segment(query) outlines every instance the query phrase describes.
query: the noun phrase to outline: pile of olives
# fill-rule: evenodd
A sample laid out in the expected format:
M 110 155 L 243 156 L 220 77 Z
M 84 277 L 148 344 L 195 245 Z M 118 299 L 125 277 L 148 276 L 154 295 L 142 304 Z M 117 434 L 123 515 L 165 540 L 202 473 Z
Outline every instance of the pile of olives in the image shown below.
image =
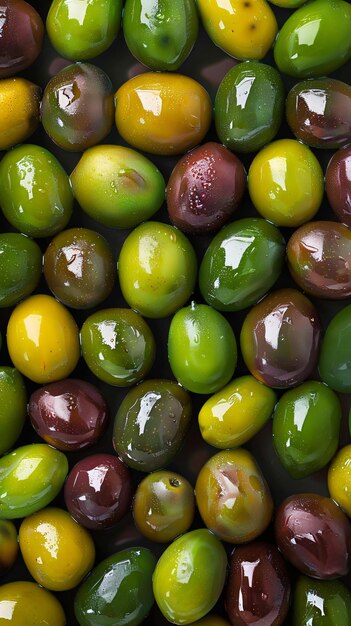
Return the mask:
M 131 626 L 165 624 L 208 626 L 351 626 L 351 88 L 349 76 L 351 65 L 351 4 L 343 0 L 110 0 L 54 0 L 49 3 L 3 0 L 0 9 L 0 580 L 0 626 Z

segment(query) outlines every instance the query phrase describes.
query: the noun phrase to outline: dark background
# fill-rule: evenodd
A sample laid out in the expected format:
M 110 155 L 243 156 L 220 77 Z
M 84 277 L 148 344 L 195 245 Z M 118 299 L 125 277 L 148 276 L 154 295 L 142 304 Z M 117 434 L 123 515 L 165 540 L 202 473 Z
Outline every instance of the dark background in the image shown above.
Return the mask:
M 287 496 L 294 493 L 313 492 L 327 495 L 326 470 L 295 482 L 284 470 L 277 459 L 272 443 L 271 422 L 247 444 L 259 463 L 271 489 L 276 506 Z M 196 79 L 207 89 L 213 101 L 220 82 L 225 74 L 236 62 L 214 45 L 201 28 L 200 35 L 190 56 L 179 71 Z M 193 394 L 194 410 L 192 426 L 182 449 L 169 467 L 187 477 L 194 486 L 198 471 L 207 459 L 218 451 L 205 444 L 200 435 L 197 424 L 197 412 L 207 398 Z M 92 532 L 96 548 L 96 563 L 111 554 L 126 547 L 144 545 L 150 547 L 157 556 L 165 549 L 166 544 L 149 544 L 138 532 L 133 523 L 132 517 L 130 513 L 116 527 L 109 531 Z M 107 52 L 91 60 L 109 75 L 115 90 L 128 79 L 146 70 L 133 57 L 127 48 L 121 30 L 116 40 Z M 80 453 L 67 453 L 70 468 L 82 457 L 97 452 L 113 452 L 111 437 L 113 419 L 121 401 L 128 391 L 112 387 L 97 380 L 90 372 L 82 359 L 71 376 L 90 381 L 99 387 L 109 404 L 111 415 L 110 427 L 98 445 Z M 51 77 L 70 62 L 59 56 L 45 37 L 44 49 L 36 62 L 26 71 L 20 74 L 44 88 Z M 154 333 L 157 346 L 157 358 L 149 378 L 173 378 L 167 359 L 167 338 L 170 319 L 147 320 Z M 69 227 L 84 226 L 100 232 L 110 242 L 117 261 L 121 246 L 129 231 L 121 231 L 105 228 L 84 214 L 76 204 Z M 57 147 L 40 127 L 28 142 L 42 145 L 55 154 L 70 175 L 80 157 L 81 153 L 68 153 Z M 324 329 L 335 313 L 350 301 L 330 302 L 311 298 L 316 305 L 322 319 Z M 56 594 L 65 608 L 68 626 L 78 626 L 73 610 L 75 590 Z M 32 580 L 20 556 L 15 565 L 9 573 L 2 578 L 2 583 L 18 580 Z M 351 401 L 351 395 L 340 395 L 344 413 L 340 446 L 350 442 L 347 426 L 347 419 Z M 157 165 L 167 180 L 178 158 L 151 156 L 152 161 Z M 200 262 L 210 240 L 210 236 L 190 236 Z M 126 306 L 117 283 L 114 292 L 99 308 Z M 16 446 L 40 441 L 28 422 Z M 242 323 L 247 311 L 227 315 L 238 340 Z M 257 215 L 246 192 L 244 200 L 235 218 Z M 164 625 L 168 624 L 155 606 L 145 624 L 150 625 Z M 331 76 L 350 83 L 351 61 Z M 32 0 L 32 4 L 45 20 L 50 5 L 49 1 Z M 315 219 L 336 219 L 324 197 L 323 205 Z M 0 330 L 5 340 L 7 322 L 12 309 L 1 309 L 0 314 Z M 273 290 L 294 285 L 286 268 Z M 114 128 L 103 143 L 127 145 Z M 315 150 L 324 171 L 333 151 Z M 272 6 L 281 26 L 292 11 Z M 95 309 L 85 311 L 71 310 L 79 326 Z M 165 206 L 151 219 L 167 222 L 168 216 Z M 293 137 L 285 121 L 277 138 Z M 5 341 L 3 341 L 1 365 L 10 364 Z M 7 232 L 14 230 L 0 214 L 1 232 Z M 248 372 L 240 357 L 235 377 Z M 287 92 L 298 80 L 283 76 Z M 254 155 L 240 155 L 247 170 Z M 43 278 L 35 293 L 49 293 Z M 217 139 L 213 126 L 204 141 Z M 39 243 L 44 253 L 50 239 L 40 239 Z M 133 471 L 132 475 L 136 486 L 143 475 Z M 224 614 L 223 604 L 221 600 L 213 611 Z M 273 54 L 269 53 L 263 62 L 274 65 Z M 63 497 L 59 496 L 52 504 L 64 507 Z M 28 394 L 38 387 L 27 380 Z M 197 515 L 193 528 L 204 525 Z M 293 229 L 282 229 L 287 240 Z M 270 528 L 264 537 L 273 541 L 272 532 Z M 199 302 L 203 301 L 197 290 L 193 298 Z M 234 546 L 227 545 L 228 556 Z M 351 589 L 351 578 L 346 581 Z M 313 377 L 318 378 L 317 371 Z

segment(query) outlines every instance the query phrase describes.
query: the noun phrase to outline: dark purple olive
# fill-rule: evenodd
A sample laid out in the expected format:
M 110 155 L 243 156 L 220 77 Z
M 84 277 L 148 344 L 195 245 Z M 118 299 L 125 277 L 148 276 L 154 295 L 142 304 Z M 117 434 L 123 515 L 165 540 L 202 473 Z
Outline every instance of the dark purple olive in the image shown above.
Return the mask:
M 284 557 L 302 573 L 314 578 L 326 580 L 332 579 L 346 575 L 349 570 L 351 554 L 351 525 L 348 519 L 341 509 L 331 499 L 315 494 L 299 494 L 290 497 L 283 501 L 276 513 L 275 526 L 276 542 Z
M 182 157 L 175 167 L 170 177 L 167 188 L 167 201 L 169 216 L 173 224 L 185 232 L 196 233 L 205 233 L 217 230 L 229 219 L 238 207 L 242 199 L 246 183 L 246 176 L 243 164 L 237 157 L 221 144 L 210 142 L 196 148 Z
M 351 226 L 351 145 L 336 152 L 331 159 L 327 167 L 325 179 L 326 191 L 330 205 L 339 220 L 348 226 Z
M 351 142 L 351 85 L 328 77 L 299 82 L 292 88 L 287 97 L 286 106 L 287 121 L 292 131 L 299 140 L 312 147 L 319 148 L 338 148 Z
M 32 64 L 38 56 L 41 51 L 44 33 L 44 26 L 41 17 L 33 7 L 23 0 L 2 0 L 0 8 L 0 79 L 8 77 L 21 72 Z
M 87 457 L 78 462 L 68 475 L 64 491 L 65 502 L 68 509 L 74 519 L 87 528 L 96 530 L 113 527 L 127 512 L 131 504 L 133 492 L 130 474 L 128 469 L 117 456 L 106 454 L 97 454 Z
M 229 577 L 226 589 L 226 611 L 233 626 L 242 626 L 256 624 L 263 626 L 280 626 L 284 621 L 288 613 L 291 589 L 286 565 L 278 550 L 273 546 L 264 542 L 256 542 L 235 548 L 231 556 Z
M 38 389 L 31 395 L 28 410 L 32 425 L 38 434 L 49 444 L 61 450 L 67 451 L 81 449 L 94 444 L 101 436 L 107 424 L 108 416 L 108 409 L 105 401 L 100 392 L 92 384 L 76 379 L 67 379 L 52 383 Z

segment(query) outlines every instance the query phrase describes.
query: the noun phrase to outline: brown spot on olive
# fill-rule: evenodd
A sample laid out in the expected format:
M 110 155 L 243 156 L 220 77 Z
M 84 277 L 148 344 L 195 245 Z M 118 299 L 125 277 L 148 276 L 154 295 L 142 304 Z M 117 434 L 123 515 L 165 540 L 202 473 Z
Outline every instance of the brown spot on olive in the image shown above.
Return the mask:
M 169 482 L 172 487 L 178 487 L 180 486 L 180 482 L 175 478 L 171 478 L 170 480 L 169 478 Z

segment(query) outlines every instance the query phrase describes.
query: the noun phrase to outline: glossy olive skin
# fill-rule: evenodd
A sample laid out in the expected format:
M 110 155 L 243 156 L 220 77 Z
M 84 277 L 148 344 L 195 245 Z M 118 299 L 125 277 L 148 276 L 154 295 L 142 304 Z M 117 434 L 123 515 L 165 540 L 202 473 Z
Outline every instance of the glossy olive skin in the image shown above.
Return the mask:
M 63 609 L 60 603 L 55 596 L 35 583 L 22 581 L 5 584 L 0 587 L 0 621 L 7 624 L 9 612 L 8 608 L 10 603 L 12 609 L 11 622 L 14 626 L 49 626 L 66 626 L 67 623 Z
M 182 308 L 174 315 L 169 329 L 168 342 L 168 358 L 173 374 L 180 384 L 191 392 L 202 394 L 207 394 L 216 392 L 229 382 L 233 375 L 237 364 L 237 348 L 235 336 L 231 326 L 223 315 L 208 305 L 192 302 L 191 306 Z
M 152 0 L 151 5 L 149 0 L 127 0 L 124 7 L 123 16 L 123 31 L 127 45 L 132 54 L 144 65 L 153 70 L 164 71 L 174 71 L 178 69 L 189 55 L 197 38 L 198 30 L 198 16 L 194 0 Z
M 316 221 L 302 226 L 294 232 L 288 243 L 287 254 L 289 269 L 294 281 L 306 292 L 316 297 L 334 300 L 349 298 L 351 294 L 351 277 L 349 269 L 349 259 L 351 252 L 351 231 L 341 223 L 328 221 Z
M 184 477 L 168 470 L 161 470 L 148 475 L 138 484 L 133 503 L 133 511 L 134 523 L 142 534 L 151 541 L 158 542 L 169 542 L 190 529 L 195 513 L 195 504 L 193 487 Z
M 165 181 L 157 167 L 148 159 L 134 150 L 123 146 L 107 145 L 100 145 L 87 150 L 82 156 L 72 173 L 70 179 L 74 195 L 81 207 L 87 214 L 98 222 L 111 228 L 131 228 L 147 220 L 160 209 L 165 197 Z
M 302 294 L 294 289 L 282 289 L 267 296 L 248 313 L 242 326 L 240 338 L 241 349 L 244 360 L 251 373 L 260 381 L 274 388 L 284 388 L 298 385 L 306 380 L 312 372 L 317 362 L 321 335 L 321 326 L 317 311 L 313 304 Z
M 234 549 L 230 561 L 230 570 L 226 593 L 226 611 L 233 626 L 243 626 L 252 624 L 256 622 L 263 626 L 281 626 L 288 614 L 290 597 L 290 581 L 286 565 L 278 550 L 272 545 L 262 542 L 254 542 L 245 546 L 239 546 Z
M 236 544 L 245 543 L 254 539 L 264 532 L 271 520 L 273 511 L 273 501 L 267 484 L 253 456 L 247 450 L 239 448 L 219 452 L 210 458 L 201 469 L 198 475 L 195 488 L 197 506 L 205 525 L 223 541 Z
M 284 87 L 282 79 L 276 69 L 268 65 L 252 61 L 238 64 L 228 72 L 222 81 L 218 90 L 215 101 L 215 121 L 217 134 L 219 138 L 230 150 L 244 153 L 258 150 L 273 139 L 279 130 L 284 115 Z M 261 106 L 257 106 L 258 100 Z
M 97 66 L 87 63 L 71 64 L 64 68 L 49 81 L 44 92 L 41 107 L 41 120 L 45 130 L 54 143 L 64 150 L 73 151 L 82 151 L 98 143 L 107 136 L 113 126 L 114 116 L 113 89 L 111 81 L 105 72 Z
M 329 78 L 323 78 L 297 83 L 289 92 L 286 103 L 286 113 L 288 123 L 292 131 L 299 140 L 312 147 L 319 148 L 339 148 L 351 142 L 351 86 L 343 82 Z
M 305 477 L 327 465 L 334 455 L 338 447 L 342 411 L 340 402 L 336 394 L 323 384 L 317 381 L 308 381 L 303 384 L 284 393 L 276 406 L 273 418 L 273 438 L 275 449 L 282 464 L 292 477 L 296 479 Z M 323 432 L 323 437 L 316 437 L 317 431 Z
M 79 450 L 95 444 L 99 440 L 106 428 L 108 420 L 108 407 L 99 390 L 91 384 L 82 380 L 74 379 L 66 379 L 61 381 L 46 385 L 34 391 L 30 397 L 28 407 L 28 413 L 33 427 L 39 436 L 47 443 L 58 449 L 65 451 Z
M 2 24 L 0 36 L 0 79 L 8 77 L 21 72 L 32 64 L 38 56 L 42 47 L 44 32 L 44 26 L 41 17 L 33 7 L 23 0 L 3 0 L 1 7 L 1 20 Z
M 191 623 L 207 614 L 216 603 L 222 591 L 225 579 L 227 563 L 227 558 L 223 545 L 206 529 L 201 529 L 186 533 L 173 542 L 163 553 L 157 563 L 153 578 L 153 589 L 156 602 L 161 612 L 171 623 L 184 625 Z
M 34 290 L 39 282 L 42 270 L 42 253 L 37 243 L 22 234 L 16 233 L 2 233 L 0 236 L 0 307 L 6 307 L 15 305 L 22 299 L 31 294 Z
M 184 232 L 201 234 L 216 231 L 232 217 L 242 200 L 246 184 L 246 176 L 244 167 L 241 161 L 221 144 L 214 142 L 209 142 L 190 151 L 179 160 L 172 172 L 167 185 L 167 192 L 166 196 L 168 213 L 172 223 Z
M 349 227 L 351 226 L 351 146 L 348 146 L 335 153 L 328 164 L 325 176 L 325 186 L 328 199 L 330 205 L 339 220 Z
M 47 505 L 57 496 L 61 489 L 68 472 L 68 463 L 65 455 L 45 444 L 30 444 L 18 448 L 0 459 L 0 519 L 16 519 L 25 517 L 41 509 Z
M 237 0 L 196 0 L 204 27 L 214 44 L 218 46 L 228 54 L 240 60 L 257 59 L 262 59 L 271 47 L 274 41 L 278 28 L 275 16 L 266 0 L 250 0 L 249 5 L 245 0 L 241 2 Z
M 149 318 L 159 318 L 168 316 L 184 305 L 191 295 L 195 285 L 197 270 L 197 261 L 195 252 L 190 242 L 182 232 L 172 226 L 158 222 L 149 221 L 139 226 L 128 235 L 123 244 L 118 261 L 119 280 L 122 293 L 129 306 Z
M 195 80 L 187 76 L 157 72 L 150 72 L 133 77 L 123 84 L 115 94 L 116 112 L 115 119 L 118 132 L 128 144 L 141 151 L 159 155 L 174 155 L 181 154 L 201 143 L 209 129 L 212 116 L 212 105 L 210 97 L 202 85 Z
M 287 560 L 302 573 L 317 579 L 326 580 L 333 579 L 347 574 L 349 570 L 351 554 L 351 525 L 346 516 L 338 506 L 330 499 L 317 494 L 299 494 L 291 496 L 283 501 L 276 512 L 275 523 L 275 534 L 278 547 Z
M 238 311 L 250 306 L 256 302 L 273 286 L 280 274 L 283 265 L 285 246 L 284 239 L 276 227 L 262 219 L 252 218 L 246 218 L 235 221 L 224 227 L 212 240 L 203 258 L 199 273 L 199 283 L 201 292 L 206 302 L 219 311 Z
M 17 77 L 0 80 L 0 96 L 1 108 L 0 131 L 0 150 L 6 150 L 19 143 L 26 141 L 34 132 L 38 126 L 40 117 L 41 88 L 35 84 L 23 78 Z
M 95 559 L 95 549 L 93 540 L 88 531 L 74 521 L 67 511 L 53 507 L 48 507 L 27 517 L 22 521 L 19 531 L 19 546 L 26 566 L 32 577 L 41 585 L 52 591 L 66 591 L 77 586 L 91 569 Z
M 95 231 L 85 228 L 74 228 L 60 232 L 50 243 L 44 255 L 43 271 L 47 283 L 52 293 L 64 304 L 75 309 L 85 309 L 92 308 L 103 302 L 111 293 L 115 284 L 117 271 L 116 264 L 112 250 L 106 239 Z
M 328 487 L 330 496 L 346 513 L 351 518 L 351 445 L 349 444 L 339 450 L 329 467 L 328 474 Z
M 192 409 L 190 394 L 174 382 L 165 380 L 147 380 L 130 390 L 120 405 L 115 418 L 113 433 L 113 444 L 115 449 L 124 462 L 129 466 L 140 471 L 150 472 L 166 466 L 180 448 L 191 419 Z
M 122 519 L 129 509 L 132 498 L 132 483 L 128 468 L 115 456 L 108 454 L 95 454 L 80 460 L 73 468 L 68 475 L 65 485 L 64 494 L 66 506 L 72 517 L 84 527 L 94 530 L 100 530 L 112 527 Z
M 152 575 L 157 561 L 151 551 L 145 548 L 134 547 L 116 553 L 110 556 L 97 565 L 79 589 L 76 595 L 74 604 L 76 617 L 80 626 L 105 626 L 109 624 L 123 624 L 127 626 L 138 626 L 147 616 L 154 602 L 152 590 Z
M 53 0 L 47 16 L 46 27 L 51 43 L 60 55 L 73 60 L 80 61 L 92 58 L 100 54 L 110 47 L 118 33 L 120 25 L 122 10 L 122 0 L 85 0 Z
M 15 526 L 10 520 L 0 520 L 0 576 L 2 576 L 12 567 L 16 560 L 18 553 L 17 531 Z
M 307 3 L 289 16 L 278 34 L 274 49 L 274 57 L 278 69 L 285 74 L 298 78 L 305 78 L 322 76 L 330 73 L 339 68 L 351 58 L 351 43 L 349 35 L 351 24 L 351 8 L 348 2 L 341 0 L 316 0 L 313 4 Z
M 0 163 L 0 203 L 3 213 L 10 224 L 25 234 L 34 237 L 48 237 L 54 235 L 66 226 L 72 214 L 73 198 L 67 174 L 54 155 L 44 148 L 36 145 L 25 144 L 15 148 L 6 154 Z
M 207 443 L 217 448 L 225 449 L 240 446 L 248 441 L 259 431 L 272 415 L 277 398 L 276 393 L 268 387 L 260 383 L 252 376 L 247 375 L 235 379 L 222 389 L 207 400 L 200 410 L 198 418 L 201 435 Z
M 27 395 L 25 383 L 19 371 L 14 368 L 6 366 L 0 366 L 0 395 L 1 399 L 0 408 L 0 455 L 7 451 L 14 445 L 18 438 L 24 425 L 27 413 Z
M 297 582 L 294 592 L 293 617 L 293 626 L 306 626 L 307 622 L 311 626 L 348 626 L 351 621 L 351 594 L 348 588 L 340 581 L 318 581 L 304 576 L 300 576 Z
M 23 374 L 36 383 L 44 384 L 65 378 L 70 375 L 77 365 L 80 355 L 78 328 L 74 319 L 67 309 L 52 296 L 37 294 L 28 298 L 17 305 L 11 314 L 7 327 L 7 346 L 12 363 Z
M 131 309 L 121 308 L 113 308 L 97 311 L 86 319 L 81 330 L 81 342 L 82 354 L 89 368 L 97 378 L 109 384 L 121 387 L 131 386 L 143 379 L 152 367 L 155 357 L 155 341 L 151 329 L 142 317 Z
M 322 343 L 319 364 L 319 373 L 322 381 L 334 390 L 343 393 L 351 393 L 351 367 L 349 355 L 349 348 L 351 337 L 351 306 L 347 306 L 337 313 L 332 319 L 326 329 Z

